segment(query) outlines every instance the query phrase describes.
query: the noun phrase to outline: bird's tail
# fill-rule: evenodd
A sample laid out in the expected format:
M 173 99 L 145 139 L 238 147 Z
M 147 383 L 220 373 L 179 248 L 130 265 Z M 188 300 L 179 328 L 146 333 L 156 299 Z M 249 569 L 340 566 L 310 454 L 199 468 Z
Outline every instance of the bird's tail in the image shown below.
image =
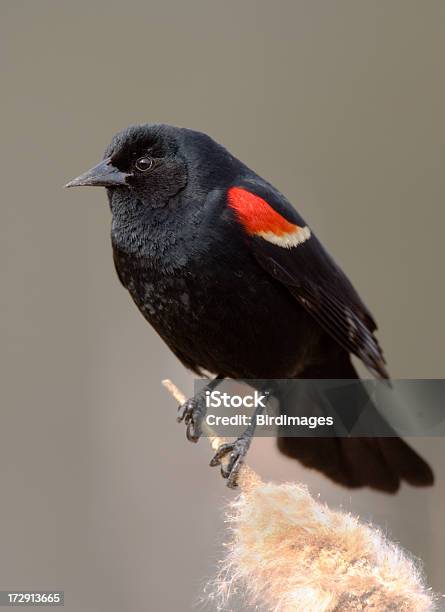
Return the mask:
M 431 468 L 409 445 L 396 434 L 379 413 L 375 410 L 376 418 L 380 419 L 389 437 L 278 437 L 278 448 L 283 454 L 299 460 L 303 465 L 320 471 L 332 480 L 350 488 L 367 486 L 371 488 L 391 493 L 397 492 L 402 480 L 414 486 L 426 486 L 434 484 L 434 477 Z M 358 375 L 351 362 L 348 354 L 344 353 L 330 364 L 307 368 L 299 378 L 312 379 L 359 379 Z M 356 410 L 358 405 L 363 406 L 363 395 L 366 391 L 363 385 L 355 385 L 358 403 L 354 408 L 354 400 L 342 408 L 348 412 Z

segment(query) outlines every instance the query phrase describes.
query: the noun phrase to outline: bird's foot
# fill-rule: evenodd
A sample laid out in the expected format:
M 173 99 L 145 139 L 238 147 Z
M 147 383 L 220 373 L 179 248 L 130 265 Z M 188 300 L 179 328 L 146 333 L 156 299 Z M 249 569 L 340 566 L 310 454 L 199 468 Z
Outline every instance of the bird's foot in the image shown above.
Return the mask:
M 203 394 L 199 394 L 196 396 L 189 399 L 178 408 L 178 414 L 177 421 L 180 422 L 184 421 L 186 428 L 186 436 L 189 441 L 197 443 L 202 433 L 202 423 L 205 417 L 206 411 L 205 400 Z
M 212 467 L 217 465 L 221 465 L 221 473 L 223 477 L 227 479 L 227 486 L 230 488 L 236 488 L 239 471 L 250 446 L 252 438 L 252 433 L 246 432 L 234 441 L 235 442 L 222 444 L 217 451 L 210 463 Z M 223 459 L 230 453 L 230 456 L 227 463 L 223 463 Z

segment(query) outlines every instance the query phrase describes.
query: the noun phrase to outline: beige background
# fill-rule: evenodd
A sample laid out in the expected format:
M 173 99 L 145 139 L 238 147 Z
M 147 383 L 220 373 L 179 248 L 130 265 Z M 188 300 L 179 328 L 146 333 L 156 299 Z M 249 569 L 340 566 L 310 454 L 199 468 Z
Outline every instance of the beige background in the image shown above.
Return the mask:
M 169 375 L 190 392 L 193 381 L 143 320 L 114 276 L 109 243 L 109 214 L 103 189 L 63 191 L 62 184 L 97 161 L 114 132 L 132 122 L 163 121 L 207 131 L 281 189 L 299 208 L 353 280 L 379 321 L 381 338 L 394 377 L 444 377 L 444 178 L 444 1 L 341 1 L 112 1 L 2 0 L 0 4 L 1 120 L 1 336 L 0 489 L 2 494 L 0 529 L 0 588 L 65 588 L 67 612 L 191 611 L 208 576 L 212 576 L 223 536 L 221 505 L 233 496 L 207 464 L 210 455 L 205 441 L 194 447 L 186 443 L 183 428 L 175 423 L 175 405 L 160 387 L 160 379 Z M 429 492 L 405 488 L 394 498 L 365 491 L 350 494 L 278 455 L 271 440 L 257 440 L 250 461 L 265 478 L 305 480 L 326 501 L 373 519 L 424 561 L 431 586 L 445 592 L 445 558 L 443 440 L 414 441 L 435 466 L 438 484 Z

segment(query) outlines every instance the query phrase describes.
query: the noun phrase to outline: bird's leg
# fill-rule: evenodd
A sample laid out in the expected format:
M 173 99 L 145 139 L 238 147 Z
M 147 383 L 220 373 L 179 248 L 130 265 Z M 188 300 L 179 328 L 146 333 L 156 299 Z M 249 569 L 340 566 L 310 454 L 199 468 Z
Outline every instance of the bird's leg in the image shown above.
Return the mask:
M 221 465 L 221 475 L 227 479 L 227 486 L 230 488 L 237 488 L 237 478 L 245 457 L 249 449 L 257 424 L 257 417 L 264 412 L 265 407 L 259 403 L 252 416 L 250 423 L 241 436 L 237 438 L 234 442 L 222 444 L 217 451 L 210 463 L 211 466 Z M 261 391 L 266 397 L 266 402 L 271 394 L 272 390 L 268 388 Z M 222 459 L 230 453 L 230 457 L 226 465 L 223 466 Z
M 202 433 L 202 429 L 201 425 L 206 415 L 206 404 L 205 400 L 206 392 L 213 390 L 223 381 L 224 377 L 219 375 L 213 379 L 198 393 L 194 397 L 189 399 L 178 408 L 178 414 L 177 421 L 180 422 L 184 421 L 186 428 L 186 435 L 188 440 L 197 443 Z

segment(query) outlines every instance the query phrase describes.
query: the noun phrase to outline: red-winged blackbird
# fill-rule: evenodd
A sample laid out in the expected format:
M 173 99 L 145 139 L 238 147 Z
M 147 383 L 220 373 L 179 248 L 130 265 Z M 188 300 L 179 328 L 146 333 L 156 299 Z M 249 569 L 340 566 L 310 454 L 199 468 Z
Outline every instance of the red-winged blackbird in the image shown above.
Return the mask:
M 319 379 L 358 378 L 349 355 L 357 355 L 377 378 L 388 378 L 382 352 L 375 337 L 376 323 L 354 288 L 300 216 L 283 195 L 207 135 L 187 129 L 151 124 L 130 127 L 113 137 L 102 162 L 66 186 L 106 186 L 112 217 L 111 235 L 116 273 L 145 317 L 184 365 L 200 375 L 202 369 L 217 374 L 213 387 L 224 377 L 243 379 L 275 379 L 308 378 Z M 396 491 L 402 479 L 413 485 L 431 485 L 434 477 L 428 465 L 397 435 L 380 438 L 333 438 L 278 437 L 278 446 L 283 453 L 317 469 L 338 483 L 351 487 L 367 486 L 390 492 Z M 237 471 L 250 442 L 251 430 L 231 445 L 226 446 L 215 456 L 214 465 L 229 451 L 231 459 L 223 474 L 235 485 Z M 188 438 L 195 441 L 199 438 L 204 410 L 202 396 L 187 401 L 181 417 L 186 421 Z

